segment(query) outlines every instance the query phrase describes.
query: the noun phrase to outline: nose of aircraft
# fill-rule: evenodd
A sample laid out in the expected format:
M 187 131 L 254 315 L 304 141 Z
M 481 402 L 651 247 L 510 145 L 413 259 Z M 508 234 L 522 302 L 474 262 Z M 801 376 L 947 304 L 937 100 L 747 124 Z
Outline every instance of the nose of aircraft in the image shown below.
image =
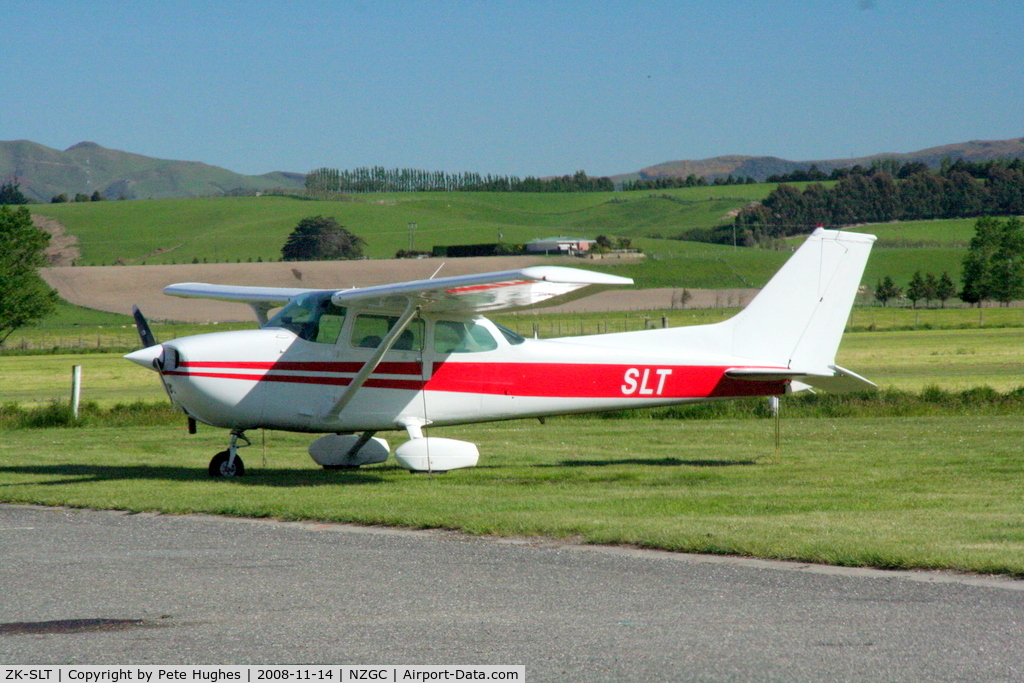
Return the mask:
M 124 358 L 149 369 L 155 370 L 154 361 L 159 358 L 163 351 L 162 345 L 158 344 L 135 351 L 124 356 Z

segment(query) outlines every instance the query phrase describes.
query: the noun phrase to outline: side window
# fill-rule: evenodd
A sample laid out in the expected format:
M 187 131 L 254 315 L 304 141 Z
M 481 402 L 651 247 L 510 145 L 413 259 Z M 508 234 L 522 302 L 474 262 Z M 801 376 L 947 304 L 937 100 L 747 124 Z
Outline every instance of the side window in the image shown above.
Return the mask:
M 397 321 L 398 317 L 365 314 L 357 316 L 353 328 L 351 339 L 352 346 L 363 348 L 377 348 Z M 406 327 L 392 346 L 392 350 L 419 351 L 423 349 L 424 325 L 423 320 L 415 319 Z
M 345 321 L 346 312 L 345 308 L 338 307 L 328 301 L 327 306 L 320 317 L 316 336 L 311 341 L 328 344 L 335 344 L 337 341 Z
M 482 352 L 496 349 L 498 344 L 489 331 L 484 327 L 472 322 L 438 321 L 434 328 L 434 348 L 436 352 L 441 354 Z

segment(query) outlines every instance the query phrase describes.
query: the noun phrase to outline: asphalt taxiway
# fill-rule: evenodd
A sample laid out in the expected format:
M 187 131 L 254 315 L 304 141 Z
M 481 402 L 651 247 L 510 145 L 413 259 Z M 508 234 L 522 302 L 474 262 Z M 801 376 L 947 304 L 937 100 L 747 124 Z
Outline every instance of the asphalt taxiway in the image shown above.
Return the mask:
M 1024 681 L 1024 581 L 928 572 L 888 572 L 561 544 L 539 540 L 495 540 L 448 533 L 189 516 L 155 515 L 0 505 L 0 664 L 524 664 L 528 681 Z

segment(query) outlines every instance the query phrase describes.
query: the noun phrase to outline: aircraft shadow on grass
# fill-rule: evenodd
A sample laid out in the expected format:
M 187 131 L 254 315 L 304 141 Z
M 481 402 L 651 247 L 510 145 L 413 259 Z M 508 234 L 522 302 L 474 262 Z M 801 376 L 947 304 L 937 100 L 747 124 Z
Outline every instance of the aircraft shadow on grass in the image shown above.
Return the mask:
M 758 464 L 757 459 L 741 460 L 715 460 L 711 459 L 683 460 L 678 458 L 666 457 L 667 458 L 647 459 L 638 458 L 632 459 L 600 460 L 566 460 L 554 465 L 541 465 L 551 467 L 594 467 L 620 465 L 665 466 L 716 467 L 749 466 Z
M 0 474 L 35 475 L 42 477 L 61 477 L 55 480 L 0 483 L 0 488 L 24 486 L 55 486 L 107 481 L 148 480 L 192 482 L 212 482 L 205 470 L 183 467 L 137 465 L 130 466 L 72 465 L 0 466 Z M 383 483 L 385 478 L 369 472 L 353 470 L 332 470 L 329 477 L 324 477 L 325 472 L 320 470 L 304 470 L 257 468 L 250 471 L 253 477 L 235 480 L 232 484 L 250 487 L 280 487 L 341 485 L 362 485 Z

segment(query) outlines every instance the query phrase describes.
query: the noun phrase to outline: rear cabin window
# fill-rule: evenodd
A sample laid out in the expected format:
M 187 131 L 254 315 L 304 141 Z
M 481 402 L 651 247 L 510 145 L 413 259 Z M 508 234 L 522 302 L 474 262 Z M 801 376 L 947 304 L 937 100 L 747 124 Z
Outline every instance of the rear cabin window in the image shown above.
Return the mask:
M 356 316 L 351 337 L 352 346 L 363 348 L 378 348 L 384 338 L 396 323 L 399 318 L 392 316 L 372 315 L 365 314 Z M 415 319 L 400 334 L 391 349 L 403 351 L 419 351 L 423 350 L 424 326 L 423 320 Z
M 434 327 L 434 351 L 441 354 L 482 352 L 496 349 L 498 344 L 487 328 L 473 322 L 437 321 Z
M 337 341 L 346 317 L 346 309 L 335 305 L 331 302 L 329 294 L 310 293 L 299 296 L 292 300 L 270 319 L 265 327 L 278 327 L 290 330 L 302 339 L 316 343 L 333 344 Z

